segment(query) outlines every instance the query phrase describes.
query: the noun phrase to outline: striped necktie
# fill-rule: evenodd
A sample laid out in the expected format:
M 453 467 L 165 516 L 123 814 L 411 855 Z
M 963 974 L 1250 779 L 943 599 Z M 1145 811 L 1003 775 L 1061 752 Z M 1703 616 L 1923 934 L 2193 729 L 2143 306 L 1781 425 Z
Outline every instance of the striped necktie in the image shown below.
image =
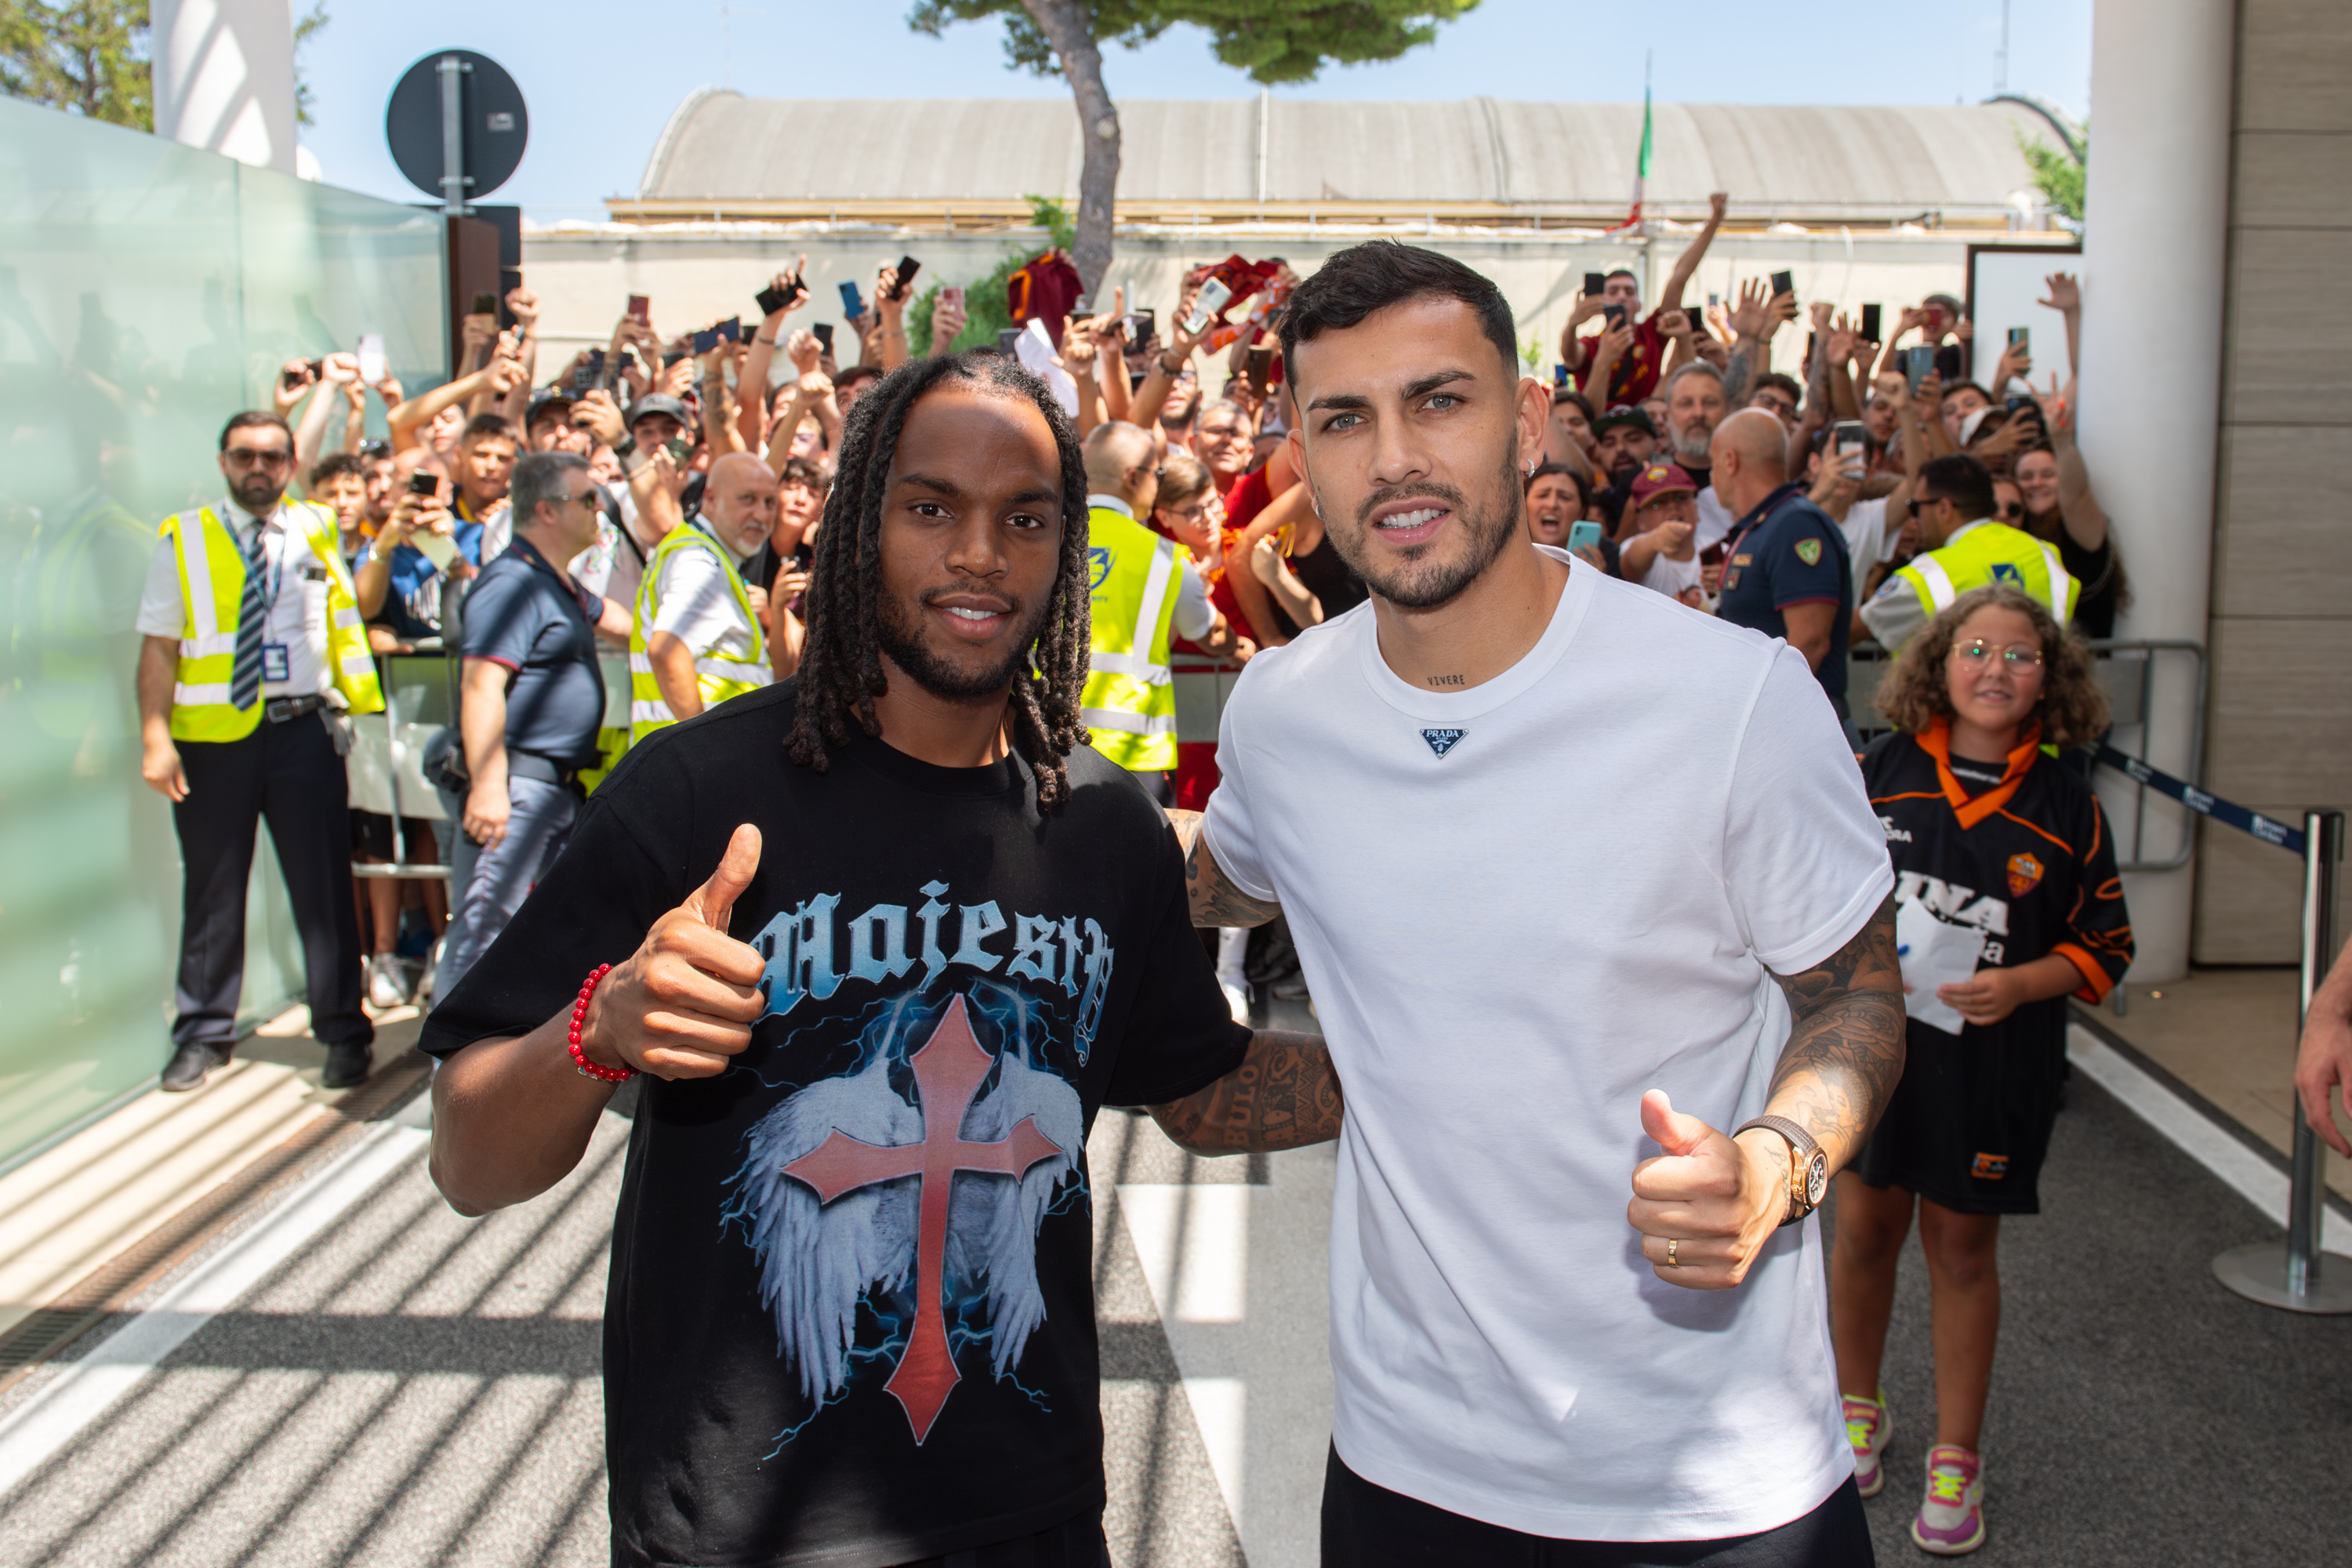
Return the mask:
M 262 525 L 257 521 L 249 542 L 239 540 L 233 525 L 229 530 L 232 539 L 237 542 L 246 567 L 229 689 L 229 706 L 240 711 L 256 704 L 263 681 L 263 649 L 266 615 L 265 583 L 266 560 Z

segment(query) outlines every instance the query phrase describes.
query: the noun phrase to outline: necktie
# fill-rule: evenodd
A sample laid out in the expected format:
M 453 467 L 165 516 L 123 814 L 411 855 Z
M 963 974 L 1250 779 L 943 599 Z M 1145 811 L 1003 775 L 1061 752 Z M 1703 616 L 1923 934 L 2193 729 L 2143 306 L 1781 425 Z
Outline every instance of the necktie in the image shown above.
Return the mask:
M 229 690 L 229 705 L 241 711 L 256 703 L 262 685 L 266 610 L 264 580 L 266 564 L 261 525 L 257 522 L 249 541 L 237 541 L 246 568 Z M 236 539 L 236 530 L 230 528 L 232 540 Z

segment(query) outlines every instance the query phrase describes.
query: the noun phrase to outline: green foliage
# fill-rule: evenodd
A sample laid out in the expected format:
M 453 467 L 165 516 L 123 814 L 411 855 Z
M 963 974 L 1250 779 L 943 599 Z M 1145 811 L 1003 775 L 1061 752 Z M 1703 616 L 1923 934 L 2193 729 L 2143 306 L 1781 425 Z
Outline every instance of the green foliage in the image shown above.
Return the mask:
M 2032 171 L 2035 184 L 2053 210 L 2078 223 L 2084 220 L 2086 166 L 2063 150 L 2017 133 L 2018 147 Z M 2083 140 L 2085 160 L 2088 150 L 2087 131 Z
M 1009 309 L 1008 292 L 1010 278 L 1034 257 L 1035 251 L 1026 247 L 1008 250 L 992 272 L 966 286 L 967 322 L 950 347 L 957 352 L 996 344 L 998 331 L 1013 326 Z M 1075 239 L 1075 219 L 1060 200 L 1028 195 L 1034 224 L 1050 233 L 1053 245 L 1067 249 Z M 931 317 L 941 284 L 936 280 L 908 308 L 906 319 L 910 351 L 928 353 L 930 342 Z
M 1531 338 L 1520 348 L 1520 358 L 1531 372 L 1541 363 L 1546 352 L 1545 346 L 1539 335 Z
M 1325 64 L 1356 64 L 1391 59 L 1434 39 L 1438 26 L 1474 9 L 1478 0 L 1093 0 L 1087 6 L 1097 44 L 1137 48 L 1179 23 L 1199 26 L 1210 35 L 1213 52 L 1221 63 L 1246 72 L 1254 82 L 1268 86 L 1311 80 Z M 913 29 L 935 36 L 950 23 L 1002 17 L 1005 25 L 1003 45 L 1008 67 L 1046 77 L 1059 72 L 1051 47 L 1020 0 L 918 0 L 907 19 Z
M 0 0 L 0 92 L 90 118 L 152 132 L 153 127 L 152 80 L 148 58 L 149 7 L 145 0 Z
M 311 111 L 316 99 L 301 68 L 301 52 L 308 42 L 329 23 L 325 0 L 316 0 L 310 11 L 293 20 L 292 39 L 295 61 L 295 103 L 297 122 L 306 127 L 316 124 Z

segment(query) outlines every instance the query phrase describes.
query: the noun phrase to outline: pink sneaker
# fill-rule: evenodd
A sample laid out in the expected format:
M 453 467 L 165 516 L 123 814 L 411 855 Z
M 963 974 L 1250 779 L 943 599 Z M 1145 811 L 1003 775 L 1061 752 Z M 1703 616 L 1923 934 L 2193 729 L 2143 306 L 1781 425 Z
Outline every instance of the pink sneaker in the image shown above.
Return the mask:
M 1979 1456 L 1955 1445 L 1937 1445 L 1927 1456 L 1927 1486 L 1920 1510 L 1911 1528 L 1912 1538 L 1922 1550 L 1938 1555 L 1962 1555 L 1981 1547 L 1986 1535 L 1981 1509 L 1982 1486 Z
M 1883 1387 L 1876 1400 L 1843 1396 L 1843 1416 L 1854 1458 L 1855 1477 L 1860 1494 L 1865 1498 L 1874 1497 L 1883 1489 L 1885 1479 L 1880 1457 L 1892 1432 L 1892 1419 L 1885 1405 Z

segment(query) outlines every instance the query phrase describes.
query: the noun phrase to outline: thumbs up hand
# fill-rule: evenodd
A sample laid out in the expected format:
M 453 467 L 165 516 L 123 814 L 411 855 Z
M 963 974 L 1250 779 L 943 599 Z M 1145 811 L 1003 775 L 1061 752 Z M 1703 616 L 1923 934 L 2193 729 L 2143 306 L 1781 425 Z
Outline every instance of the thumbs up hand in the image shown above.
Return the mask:
M 1741 1283 L 1757 1254 L 1787 1213 L 1790 1163 L 1788 1143 L 1769 1130 L 1755 1130 L 1738 1142 L 1696 1117 L 1675 1111 L 1663 1089 L 1645 1093 L 1639 1107 L 1643 1131 L 1664 1152 L 1636 1166 L 1627 1219 L 1642 1237 L 1642 1252 L 1661 1279 L 1690 1289 L 1727 1289 Z
M 764 1012 L 765 998 L 759 986 L 766 963 L 755 949 L 727 935 L 732 907 L 757 872 L 762 842 L 758 829 L 748 824 L 738 826 L 712 876 L 677 908 L 656 921 L 638 950 L 598 984 L 582 1028 L 581 1052 L 598 1066 L 629 1068 L 666 1079 L 706 1078 L 721 1074 L 750 1042 L 751 1026 Z

